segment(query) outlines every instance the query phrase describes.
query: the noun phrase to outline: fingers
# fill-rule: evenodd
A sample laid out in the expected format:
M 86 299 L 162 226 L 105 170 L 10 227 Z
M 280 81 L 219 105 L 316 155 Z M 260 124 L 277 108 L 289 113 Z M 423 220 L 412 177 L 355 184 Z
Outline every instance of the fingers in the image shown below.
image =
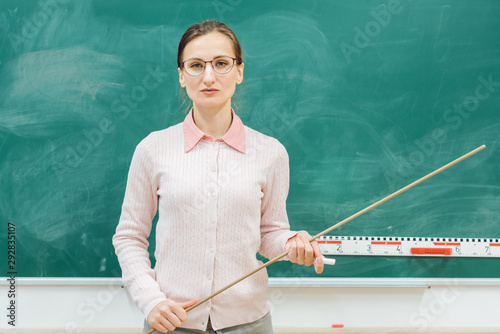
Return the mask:
M 324 268 L 323 256 L 320 249 L 319 245 L 317 241 L 314 241 L 310 243 L 314 251 L 315 262 L 314 263 L 315 270 L 317 274 L 321 274 L 323 272 Z
M 309 266 L 314 263 L 315 270 L 318 274 L 322 273 L 324 269 L 323 256 L 320 249 L 318 242 L 316 241 L 308 242 L 312 238 L 306 231 L 301 231 L 294 237 L 288 240 L 286 244 L 286 248 L 289 252 L 288 257 L 291 262 L 303 265 Z
M 315 271 L 317 274 L 321 274 L 323 272 L 324 268 L 324 263 L 322 259 L 322 257 L 317 257 L 314 263 Z
M 286 248 L 289 252 L 288 257 L 291 262 L 303 265 L 309 266 L 314 263 L 315 256 L 315 252 L 309 240 L 311 238 L 309 234 L 305 231 L 301 231 L 294 237 L 288 240 L 286 244 Z
M 297 248 L 296 237 L 292 237 L 294 238 L 289 239 L 286 244 L 285 247 L 287 251 L 289 251 L 288 255 L 287 255 L 289 260 L 293 263 L 297 263 Z
M 194 299 L 181 305 L 182 308 L 185 309 L 186 309 L 196 304 L 199 300 L 200 299 Z
M 293 263 L 302 264 L 300 265 L 304 264 L 304 260 L 305 256 L 304 257 L 305 246 L 303 240 L 301 239 L 299 234 L 296 235 L 296 236 L 289 240 L 288 244 L 287 242 L 289 252 L 288 256 L 289 260 Z
M 149 323 L 154 329 L 159 331 L 163 333 L 167 333 L 169 330 L 167 327 L 167 325 L 171 325 L 169 322 L 164 319 L 161 319 L 159 318 L 155 320 L 154 319 L 148 320 Z
M 187 320 L 187 313 L 185 309 L 193 305 L 198 302 L 198 299 L 194 299 L 190 301 L 182 304 L 176 302 L 172 300 L 167 300 L 160 303 L 151 311 L 147 319 L 151 326 L 157 330 L 163 333 L 174 330 Z
M 301 242 L 300 247 L 298 250 L 299 264 L 303 264 L 307 266 L 309 266 L 314 263 L 314 251 L 312 246 L 310 242 L 309 241 L 310 236 L 309 235 L 301 234 L 300 236 L 300 240 Z
M 173 305 L 170 305 L 170 310 L 162 314 L 174 327 L 173 329 L 168 328 L 172 330 L 181 325 L 182 323 L 183 322 L 187 320 L 187 314 L 184 308 L 182 308 L 180 304 L 174 302 Z
M 154 329 L 155 330 L 160 331 L 162 333 L 167 333 L 168 331 L 168 329 L 160 323 L 159 322 L 157 323 L 150 323 L 151 325 Z

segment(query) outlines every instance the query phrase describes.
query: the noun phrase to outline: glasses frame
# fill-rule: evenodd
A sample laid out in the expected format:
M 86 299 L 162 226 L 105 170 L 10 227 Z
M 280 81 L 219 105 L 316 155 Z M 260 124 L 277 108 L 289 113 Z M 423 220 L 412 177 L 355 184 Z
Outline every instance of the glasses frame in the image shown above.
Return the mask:
M 187 74 L 193 77 L 197 77 L 203 74 L 204 73 L 207 66 L 207 63 L 210 63 L 215 73 L 222 75 L 226 74 L 232 71 L 232 70 L 234 66 L 236 60 L 237 62 L 237 58 L 226 56 L 221 56 L 223 57 L 218 57 L 213 59 L 209 61 L 205 61 L 201 59 L 195 58 L 191 58 L 181 62 L 181 67 L 185 70 Z M 197 59 L 204 63 L 204 67 L 202 72 L 200 74 L 196 75 L 190 74 L 188 70 L 186 69 L 184 65 L 187 61 L 191 60 L 193 59 Z M 214 64 L 213 66 L 213 61 L 221 58 L 228 58 L 233 60 L 231 67 L 228 71 L 224 73 L 220 73 L 216 70 Z

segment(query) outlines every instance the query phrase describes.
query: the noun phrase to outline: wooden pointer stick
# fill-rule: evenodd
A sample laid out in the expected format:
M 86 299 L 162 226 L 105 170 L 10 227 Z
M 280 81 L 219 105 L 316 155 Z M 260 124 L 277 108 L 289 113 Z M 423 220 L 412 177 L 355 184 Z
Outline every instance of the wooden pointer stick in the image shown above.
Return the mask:
M 483 145 L 445 165 L 408 185 L 395 192 L 347 218 L 316 235 L 310 238 L 309 241 L 311 242 L 350 221 L 358 217 L 385 202 L 437 174 L 469 157 L 478 152 L 487 146 Z M 197 307 L 231 287 L 264 268 L 276 262 L 290 253 L 287 251 L 262 265 L 251 272 L 229 284 L 207 297 L 197 302 L 197 303 L 186 309 L 186 313 Z M 150 334 L 154 332 L 153 329 L 145 334 Z

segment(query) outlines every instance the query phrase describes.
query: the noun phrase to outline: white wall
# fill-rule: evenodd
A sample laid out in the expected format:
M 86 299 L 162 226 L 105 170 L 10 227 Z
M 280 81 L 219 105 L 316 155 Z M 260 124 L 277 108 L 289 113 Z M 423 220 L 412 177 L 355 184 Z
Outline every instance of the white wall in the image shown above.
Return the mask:
M 475 280 L 375 279 L 315 279 L 271 279 L 268 294 L 276 333 L 367 332 L 393 332 L 398 331 L 411 332 L 500 333 L 500 280 Z M 123 333 L 139 333 L 143 322 L 142 316 L 121 284 L 121 279 L 86 279 L 16 278 L 16 331 L 38 329 L 38 333 L 110 333 L 118 328 Z M 3 313 L 1 317 L 0 333 L 9 332 L 14 328 L 7 324 L 8 291 L 10 287 L 6 278 L 2 278 L 0 285 Z M 343 329 L 331 329 L 333 323 L 346 325 Z

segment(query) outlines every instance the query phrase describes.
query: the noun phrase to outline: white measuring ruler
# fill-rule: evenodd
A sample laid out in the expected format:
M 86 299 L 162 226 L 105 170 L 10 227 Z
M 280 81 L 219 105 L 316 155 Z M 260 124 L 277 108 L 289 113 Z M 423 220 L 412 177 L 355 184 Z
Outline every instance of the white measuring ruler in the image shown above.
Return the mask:
M 362 236 L 323 236 L 317 239 L 321 250 L 324 255 L 352 255 L 393 256 L 401 256 L 466 257 L 500 257 L 500 238 L 458 238 L 414 237 L 384 237 Z

